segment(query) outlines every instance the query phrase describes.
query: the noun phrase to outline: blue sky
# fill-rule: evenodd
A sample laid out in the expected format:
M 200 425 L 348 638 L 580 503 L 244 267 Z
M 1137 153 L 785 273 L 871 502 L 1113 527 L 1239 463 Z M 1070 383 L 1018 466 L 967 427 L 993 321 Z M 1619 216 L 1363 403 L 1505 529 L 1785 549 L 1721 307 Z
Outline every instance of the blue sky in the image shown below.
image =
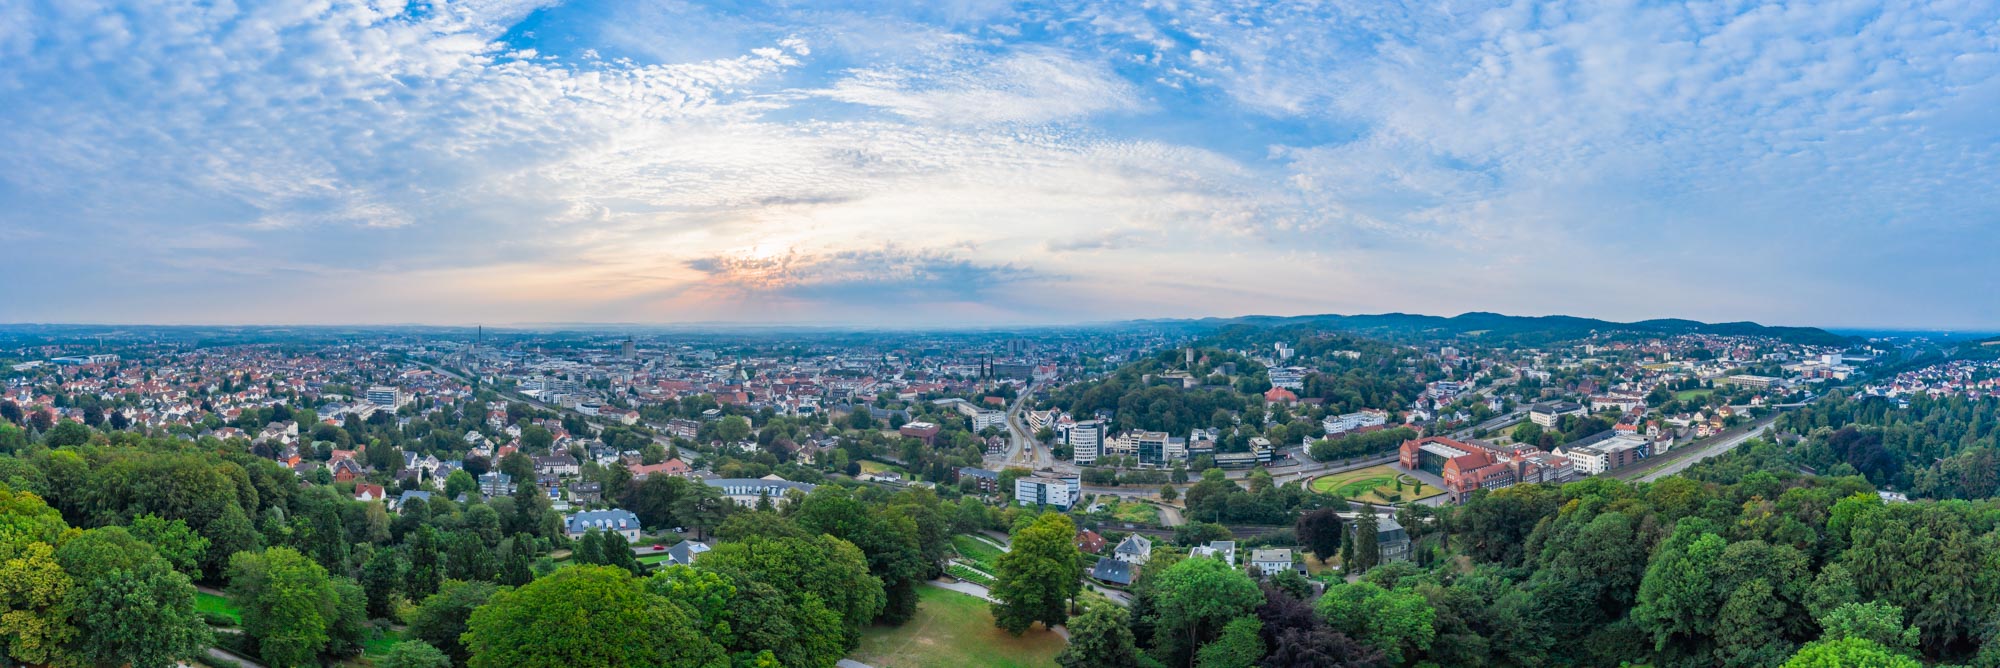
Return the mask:
M 1835 326 L 1996 327 L 2000 206 L 2000 3 L 1305 2 L 701 2 L 484 0 L 432 3 L 273 0 L 233 3 L 0 0 L 0 274 L 0 321 L 163 323 L 763 322 L 978 325 L 1261 313 L 1492 311 L 1634 319 L 1665 316 Z

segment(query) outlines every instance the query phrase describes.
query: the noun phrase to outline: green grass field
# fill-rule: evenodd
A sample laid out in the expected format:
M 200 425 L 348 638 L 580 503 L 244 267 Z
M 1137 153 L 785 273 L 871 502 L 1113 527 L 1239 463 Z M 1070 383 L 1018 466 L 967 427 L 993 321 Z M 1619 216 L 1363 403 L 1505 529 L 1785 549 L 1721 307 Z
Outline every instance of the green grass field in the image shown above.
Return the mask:
M 1425 485 L 1386 464 L 1322 477 L 1313 480 L 1311 487 L 1314 491 L 1335 494 L 1351 500 L 1382 504 L 1410 502 L 1442 494 L 1442 490 L 1429 485 Z M 1388 495 L 1396 492 L 1396 481 L 1400 475 L 1403 482 L 1402 501 L 1392 501 Z
M 237 606 L 225 597 L 203 592 L 197 592 L 196 607 L 198 611 L 223 615 L 235 621 L 237 626 L 241 625 L 241 613 Z
M 363 658 L 372 661 L 377 660 L 386 655 L 391 648 L 404 639 L 401 633 L 393 630 L 386 630 L 376 637 L 363 643 Z
M 1004 551 L 987 542 L 965 535 L 953 535 L 951 540 L 954 547 L 965 560 L 972 563 L 976 567 L 989 573 L 996 572 L 998 558 Z
M 862 473 L 867 474 L 874 474 L 889 471 L 893 471 L 898 473 L 907 475 L 906 471 L 900 467 L 887 463 L 871 460 L 863 460 L 859 462 Z
M 1679 401 L 1686 401 L 1701 397 L 1705 397 L 1714 393 L 1714 389 L 1694 389 L 1675 392 L 1675 399 Z
M 1034 627 L 1018 639 L 995 627 L 986 600 L 930 586 L 918 587 L 920 602 L 915 617 L 900 627 L 872 626 L 863 630 L 860 645 L 849 658 L 879 668 L 949 666 L 956 668 L 1042 668 L 1054 664 L 1054 658 L 1066 644 L 1061 638 L 1049 630 Z
M 1125 501 L 1119 503 L 1111 512 L 1117 520 L 1123 522 L 1143 524 L 1156 524 L 1159 520 L 1159 508 L 1147 503 L 1132 501 Z
M 993 585 L 992 579 L 959 563 L 952 563 L 947 567 L 946 572 L 956 578 L 989 587 Z

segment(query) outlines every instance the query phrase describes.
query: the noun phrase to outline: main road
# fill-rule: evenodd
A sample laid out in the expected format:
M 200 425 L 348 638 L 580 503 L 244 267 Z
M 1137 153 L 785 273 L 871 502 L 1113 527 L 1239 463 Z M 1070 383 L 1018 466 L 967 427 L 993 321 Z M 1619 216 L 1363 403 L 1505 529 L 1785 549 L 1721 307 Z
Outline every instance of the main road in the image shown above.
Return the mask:
M 1738 428 L 1740 431 L 1723 435 L 1702 446 L 1691 455 L 1681 457 L 1638 475 L 1636 479 L 1642 482 L 1653 482 L 1665 477 L 1679 473 L 1699 461 L 1726 453 L 1760 434 L 1783 413 L 1775 412 L 1770 415 Z
M 1008 407 L 1004 420 L 1009 436 L 1009 446 L 1004 461 L 1006 465 L 1023 466 L 1036 471 L 1055 467 L 1057 463 L 1049 447 L 1036 443 L 1033 433 L 1028 430 L 1022 413 L 1036 388 L 1036 384 L 1031 382 L 1018 395 L 1015 401 Z

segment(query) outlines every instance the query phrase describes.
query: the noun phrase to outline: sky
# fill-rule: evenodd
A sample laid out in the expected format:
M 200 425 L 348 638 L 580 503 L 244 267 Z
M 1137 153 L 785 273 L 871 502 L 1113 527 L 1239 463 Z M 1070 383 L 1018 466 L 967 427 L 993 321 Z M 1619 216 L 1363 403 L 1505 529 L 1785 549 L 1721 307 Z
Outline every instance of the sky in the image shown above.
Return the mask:
M 2000 328 L 2000 3 L 1984 0 L 1924 2 L 1439 2 L 1146 0 L 1141 2 L 494 0 L 439 2 L 0 0 L 0 322 L 227 324 L 794 323 L 904 326 L 1029 324 L 1259 314 L 1485 311 L 1855 327 Z

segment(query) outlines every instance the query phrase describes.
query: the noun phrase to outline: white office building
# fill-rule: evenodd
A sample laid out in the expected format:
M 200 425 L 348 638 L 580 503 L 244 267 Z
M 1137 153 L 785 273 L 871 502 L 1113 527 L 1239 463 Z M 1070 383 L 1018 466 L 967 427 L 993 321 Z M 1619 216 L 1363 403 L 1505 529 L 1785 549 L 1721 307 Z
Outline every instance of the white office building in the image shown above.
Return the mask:
M 365 397 L 368 402 L 375 405 L 392 409 L 399 408 L 407 402 L 408 398 L 399 388 L 390 386 L 373 386 L 368 389 Z
M 1068 437 L 1072 452 L 1072 461 L 1079 466 L 1093 466 L 1101 452 L 1105 426 L 1101 420 L 1080 421 L 1069 429 Z
M 1046 505 L 1067 511 L 1080 495 L 1080 480 L 1076 478 L 1063 479 L 1034 476 L 1017 478 L 1015 496 L 1017 503 L 1023 506 Z
M 1327 417 L 1323 422 L 1323 428 L 1326 434 L 1330 436 L 1369 427 L 1382 426 L 1387 423 L 1387 412 L 1377 410 L 1364 410 L 1362 411 Z

